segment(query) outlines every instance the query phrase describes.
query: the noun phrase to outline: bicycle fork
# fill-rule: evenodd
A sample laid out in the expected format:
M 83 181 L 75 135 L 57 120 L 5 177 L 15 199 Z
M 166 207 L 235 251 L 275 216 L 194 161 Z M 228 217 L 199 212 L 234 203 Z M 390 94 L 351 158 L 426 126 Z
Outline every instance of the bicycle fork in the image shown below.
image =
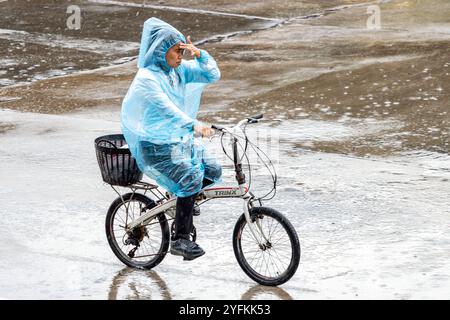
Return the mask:
M 254 239 L 258 244 L 261 247 L 265 246 L 269 241 L 264 232 L 261 225 L 260 219 L 257 217 L 253 220 L 251 219 L 249 207 L 253 207 L 252 202 L 253 198 L 250 196 L 248 197 L 244 197 L 244 205 L 243 207 L 244 211 L 244 215 L 247 222 L 247 224 Z

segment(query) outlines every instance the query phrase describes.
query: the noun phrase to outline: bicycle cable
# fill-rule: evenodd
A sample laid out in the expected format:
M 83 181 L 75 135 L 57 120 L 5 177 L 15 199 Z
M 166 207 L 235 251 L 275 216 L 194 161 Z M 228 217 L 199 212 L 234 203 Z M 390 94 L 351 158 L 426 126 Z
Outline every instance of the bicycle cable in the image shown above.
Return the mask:
M 271 200 L 276 194 L 276 190 L 277 176 L 275 168 L 272 161 L 271 160 L 266 153 L 262 150 L 255 144 L 249 140 L 248 140 L 250 145 L 253 149 L 266 168 L 269 172 L 271 176 L 273 183 L 272 189 L 266 194 L 263 196 L 256 199 L 260 200 Z M 269 164 L 266 163 L 257 150 L 255 150 L 255 146 L 261 153 L 263 153 L 266 159 L 268 160 Z M 246 137 L 247 137 L 246 130 L 248 123 L 244 126 L 243 132 Z M 274 193 L 271 197 L 267 198 L 272 192 Z M 273 171 L 273 173 L 269 166 L 269 165 L 272 167 Z
M 255 199 L 260 201 L 263 200 L 271 200 L 276 194 L 276 186 L 278 177 L 273 163 L 266 153 L 262 150 L 255 144 L 249 140 L 246 130 L 248 123 L 243 125 L 245 126 L 242 131 L 244 135 L 243 137 L 239 135 L 230 132 L 226 132 L 233 138 L 236 138 L 236 141 L 244 152 L 240 159 L 241 164 L 244 157 L 246 158 L 249 171 L 249 178 L 248 191 L 250 190 L 252 179 L 251 170 L 252 170 L 250 161 L 247 154 L 247 151 L 249 144 L 255 152 L 257 156 L 261 161 L 270 174 L 273 184 L 272 188 L 265 195 L 261 197 L 256 197 Z M 224 134 L 222 131 L 221 139 L 221 143 L 222 149 L 226 156 L 232 161 L 235 161 L 229 155 L 226 151 L 223 141 Z M 245 146 L 244 148 L 238 139 L 245 140 Z M 267 161 L 261 156 L 260 151 L 267 160 Z M 260 152 L 256 151 L 259 150 Z

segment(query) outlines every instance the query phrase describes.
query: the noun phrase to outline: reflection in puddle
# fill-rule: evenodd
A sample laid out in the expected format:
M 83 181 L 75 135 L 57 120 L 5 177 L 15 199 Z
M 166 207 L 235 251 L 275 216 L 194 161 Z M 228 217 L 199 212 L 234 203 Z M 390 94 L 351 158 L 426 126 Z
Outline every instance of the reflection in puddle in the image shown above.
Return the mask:
M 283 289 L 279 287 L 272 287 L 257 285 L 252 287 L 241 296 L 241 300 L 293 300 L 292 296 L 288 292 Z
M 171 294 L 164 280 L 153 270 L 144 271 L 126 267 L 120 271 L 118 273 L 113 279 L 110 288 L 108 295 L 108 300 L 172 300 Z
M 166 283 L 154 270 L 141 270 L 125 267 L 116 274 L 112 280 L 108 294 L 108 300 L 173 300 L 171 292 Z M 281 288 L 277 287 L 271 287 L 259 285 L 255 285 L 242 294 L 241 300 L 294 300 L 288 292 Z

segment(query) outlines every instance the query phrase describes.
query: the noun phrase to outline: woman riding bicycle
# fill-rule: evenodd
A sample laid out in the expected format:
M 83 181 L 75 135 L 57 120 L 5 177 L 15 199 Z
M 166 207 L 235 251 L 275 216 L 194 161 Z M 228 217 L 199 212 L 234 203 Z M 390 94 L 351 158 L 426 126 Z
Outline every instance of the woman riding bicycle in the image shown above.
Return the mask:
M 222 172 L 221 167 L 214 159 L 207 156 L 203 147 L 194 142 L 194 132 L 206 138 L 214 134 L 214 130 L 201 124 L 196 120 L 202 91 L 207 84 L 220 80 L 220 72 L 214 59 L 204 50 L 200 50 L 193 45 L 189 37 L 185 38 L 180 32 L 170 25 L 156 18 L 150 18 L 144 24 L 138 62 L 139 69 L 123 101 L 121 117 L 121 128 L 130 150 L 141 171 L 154 180 L 161 186 L 177 196 L 175 224 L 175 233 L 171 242 L 171 254 L 181 255 L 189 261 L 204 254 L 204 250 L 189 238 L 193 228 L 193 219 L 195 199 L 202 188 L 220 181 Z M 195 59 L 186 61 L 181 58 L 186 49 Z

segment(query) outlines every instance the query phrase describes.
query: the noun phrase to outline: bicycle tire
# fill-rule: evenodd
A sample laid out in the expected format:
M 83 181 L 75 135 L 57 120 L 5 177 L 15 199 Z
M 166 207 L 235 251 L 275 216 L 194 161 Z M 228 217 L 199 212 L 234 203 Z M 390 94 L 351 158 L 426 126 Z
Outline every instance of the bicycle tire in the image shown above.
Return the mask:
M 162 213 L 158 214 L 156 218 L 160 227 L 161 233 L 161 242 L 159 246 L 158 251 L 154 254 L 153 258 L 147 261 L 141 262 L 136 261 L 129 257 L 120 247 L 116 240 L 116 237 L 114 231 L 114 219 L 121 206 L 128 202 L 133 201 L 138 202 L 147 208 L 152 208 L 157 205 L 154 201 L 142 194 L 138 193 L 129 193 L 117 198 L 110 206 L 106 216 L 105 229 L 108 242 L 114 254 L 121 262 L 130 267 L 142 269 L 150 269 L 158 265 L 164 258 L 168 251 L 170 239 L 170 232 L 166 216 Z M 148 232 L 146 228 L 144 232 Z
M 291 253 L 288 267 L 282 272 L 273 277 L 261 274 L 248 262 L 242 247 L 242 236 L 247 222 L 244 213 L 240 216 L 235 226 L 233 234 L 233 249 L 237 260 L 240 266 L 247 276 L 248 276 L 259 284 L 267 286 L 278 286 L 288 281 L 296 272 L 299 265 L 301 252 L 299 239 L 296 231 L 288 219 L 279 212 L 274 209 L 266 207 L 255 207 L 250 210 L 250 216 L 252 219 L 264 219 L 264 217 L 269 217 L 277 221 L 282 227 L 283 232 L 287 234 L 290 244 Z M 270 250 L 278 255 L 275 250 L 275 246 L 271 244 L 271 248 L 261 249 L 254 239 L 256 246 L 251 253 L 261 251 L 267 251 L 268 256 L 268 260 L 271 260 Z M 270 241 L 272 236 L 269 231 L 266 235 L 270 243 Z M 263 256 L 263 260 L 266 261 L 266 260 Z

